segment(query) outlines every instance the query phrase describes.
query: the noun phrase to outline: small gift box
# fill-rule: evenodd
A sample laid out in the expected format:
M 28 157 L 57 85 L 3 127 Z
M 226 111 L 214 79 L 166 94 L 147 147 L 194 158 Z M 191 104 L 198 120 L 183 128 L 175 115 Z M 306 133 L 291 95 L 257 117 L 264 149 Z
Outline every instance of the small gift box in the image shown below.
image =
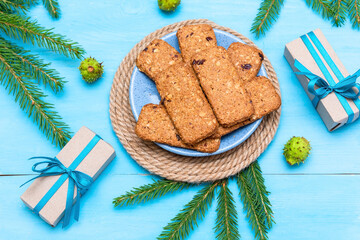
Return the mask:
M 72 211 L 74 214 L 74 218 L 78 221 L 80 202 L 80 196 L 85 193 L 91 184 L 115 157 L 115 153 L 114 149 L 97 135 L 86 127 L 82 127 L 58 154 L 55 158 L 41 157 L 35 157 L 43 160 L 34 164 L 33 171 L 40 173 L 40 175 L 28 181 L 35 180 L 22 195 L 21 200 L 32 210 L 50 225 L 56 226 L 64 215 L 63 226 L 66 226 L 69 222 Z
M 359 96 L 359 86 L 356 82 L 356 78 L 360 75 L 360 70 L 351 76 L 349 74 L 319 28 L 304 35 L 297 39 L 285 45 L 285 57 L 292 68 L 301 84 L 329 131 L 335 130 L 343 126 L 356 120 L 359 116 L 360 103 Z

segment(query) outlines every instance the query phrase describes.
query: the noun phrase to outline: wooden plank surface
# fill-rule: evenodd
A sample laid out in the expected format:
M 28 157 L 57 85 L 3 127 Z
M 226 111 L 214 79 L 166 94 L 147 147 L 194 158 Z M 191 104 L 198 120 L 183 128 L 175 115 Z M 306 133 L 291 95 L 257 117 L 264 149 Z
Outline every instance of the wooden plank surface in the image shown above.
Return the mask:
M 51 19 L 42 6 L 32 8 L 29 14 L 42 24 L 77 41 L 86 49 L 88 54 L 104 62 L 105 72 L 103 79 L 90 86 L 81 79 L 77 68 L 80 61 L 68 59 L 39 48 L 21 44 L 51 62 L 67 81 L 64 92 L 55 96 L 47 88 L 48 100 L 55 104 L 58 111 L 74 132 L 84 125 L 93 130 L 114 146 L 117 156 L 83 200 L 80 222 L 63 231 L 60 226 L 54 229 L 48 226 L 28 211 L 18 198 L 24 190 L 17 187 L 31 176 L 7 176 L 3 175 L 31 174 L 32 162 L 26 158 L 42 155 L 54 156 L 59 150 L 51 145 L 2 87 L 0 89 L 0 176 L 0 239 L 12 239 L 15 235 L 21 239 L 66 238 L 71 239 L 75 236 L 110 239 L 154 239 L 166 224 L 196 192 L 196 188 L 141 206 L 114 210 L 111 203 L 113 198 L 131 188 L 151 181 L 152 176 L 147 176 L 147 171 L 138 166 L 124 150 L 112 130 L 109 115 L 109 93 L 115 71 L 124 57 L 137 42 L 156 29 L 178 21 L 196 18 L 207 18 L 217 23 L 231 28 L 247 36 L 257 44 L 269 58 L 278 74 L 283 100 L 281 123 L 273 142 L 259 160 L 266 178 L 266 184 L 272 193 L 271 197 L 277 223 L 269 235 L 271 239 L 358 239 L 360 234 L 359 213 L 360 136 L 359 121 L 332 133 L 328 133 L 283 56 L 284 44 L 315 28 L 320 27 L 351 74 L 359 68 L 360 58 L 360 32 L 352 30 L 349 22 L 342 28 L 336 28 L 306 7 L 305 1 L 286 0 L 279 19 L 265 37 L 256 40 L 249 31 L 252 20 L 256 14 L 260 1 L 231 0 L 184 0 L 176 13 L 167 14 L 158 10 L 156 0 L 79 1 L 61 0 L 62 17 L 57 22 Z M 312 153 L 306 164 L 289 168 L 281 155 L 284 143 L 293 135 L 300 135 L 310 139 L 313 148 Z M 206 219 L 189 239 L 212 239 L 215 214 L 213 205 Z M 239 227 L 244 240 L 253 236 L 242 211 L 242 204 L 236 199 L 240 214 Z M 233 181 L 231 187 L 235 194 L 237 190 Z
M 52 239 L 97 239 L 155 239 L 162 229 L 194 195 L 200 187 L 194 187 L 188 190 L 165 196 L 158 200 L 136 206 L 114 209 L 111 203 L 113 198 L 133 187 L 152 182 L 149 176 L 133 175 L 113 175 L 108 170 L 98 180 L 82 199 L 80 221 L 65 229 L 61 229 L 61 224 L 55 228 L 49 226 L 26 208 L 18 197 L 23 190 L 17 187 L 29 177 L 25 176 L 0 177 L 1 193 L 6 192 L 6 198 L 2 196 L 2 201 L 0 209 L 1 219 L 1 239 L 12 239 L 11 236 L 16 236 L 20 239 L 43 239 L 48 236 Z M 270 239 L 294 239 L 298 240 L 311 239 L 327 239 L 331 240 L 346 239 L 357 239 L 360 234 L 360 207 L 358 199 L 360 198 L 360 187 L 358 183 L 360 176 L 346 176 L 342 175 L 316 176 L 302 175 L 298 176 L 270 175 L 265 175 L 267 186 L 272 193 L 270 198 L 272 203 L 276 224 L 269 234 Z M 204 221 L 199 222 L 199 228 L 188 238 L 192 240 L 205 239 L 214 239 L 213 227 L 215 222 L 215 200 Z M 239 199 L 237 187 L 235 181 L 231 181 L 230 186 L 235 198 L 239 219 L 239 229 L 243 239 L 252 239 L 253 235 L 243 212 L 243 206 Z

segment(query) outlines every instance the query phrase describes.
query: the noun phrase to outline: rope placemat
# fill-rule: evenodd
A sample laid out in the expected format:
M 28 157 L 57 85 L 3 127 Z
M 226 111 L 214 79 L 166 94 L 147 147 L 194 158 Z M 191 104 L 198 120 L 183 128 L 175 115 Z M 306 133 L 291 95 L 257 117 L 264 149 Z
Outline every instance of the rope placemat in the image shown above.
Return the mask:
M 159 147 L 154 143 L 141 140 L 135 133 L 135 126 L 136 122 L 132 113 L 129 101 L 129 87 L 131 75 L 135 65 L 137 55 L 153 40 L 162 37 L 167 34 L 178 30 L 180 27 L 191 24 L 208 24 L 215 28 L 228 32 L 236 36 L 251 46 L 256 46 L 249 39 L 231 29 L 220 26 L 206 19 L 197 19 L 184 21 L 169 25 L 154 32 L 147 36 L 132 49 L 119 66 L 114 78 L 110 94 L 110 116 L 113 128 L 122 145 L 136 162 L 149 171 L 167 179 L 178 181 L 196 183 L 219 180 L 236 174 L 254 162 L 266 148 L 272 140 L 277 130 L 280 119 L 280 109 L 263 118 L 262 122 L 253 134 L 243 143 L 239 146 L 231 150 L 221 154 L 207 157 L 187 157 L 174 154 L 167 151 Z M 276 74 L 268 58 L 264 56 L 263 64 L 271 81 L 280 96 L 280 89 Z

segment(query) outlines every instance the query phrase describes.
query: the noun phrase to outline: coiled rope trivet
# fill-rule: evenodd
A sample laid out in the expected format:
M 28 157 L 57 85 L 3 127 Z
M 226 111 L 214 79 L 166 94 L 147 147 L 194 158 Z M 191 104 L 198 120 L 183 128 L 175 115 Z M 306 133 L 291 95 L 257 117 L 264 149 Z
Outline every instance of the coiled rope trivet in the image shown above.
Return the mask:
M 113 128 L 122 144 L 127 151 L 136 162 L 149 171 L 170 180 L 197 183 L 222 179 L 236 174 L 256 160 L 269 144 L 272 140 L 277 130 L 280 118 L 280 109 L 264 118 L 259 126 L 253 134 L 243 143 L 239 146 L 225 153 L 208 157 L 187 157 L 174 154 L 167 151 L 159 147 L 153 143 L 144 141 L 137 137 L 134 130 L 136 123 L 132 113 L 129 101 L 129 85 L 132 72 L 135 66 L 136 57 L 153 39 L 160 38 L 169 33 L 176 31 L 184 25 L 205 23 L 210 25 L 215 28 L 231 33 L 250 45 L 255 46 L 249 39 L 238 33 L 228 28 L 220 26 L 206 19 L 198 19 L 184 21 L 169 25 L 154 32 L 147 36 L 133 48 L 121 63 L 115 75 L 110 94 L 110 116 Z M 278 93 L 280 94 L 279 84 L 274 69 L 265 55 L 263 63 L 268 75 L 275 87 Z

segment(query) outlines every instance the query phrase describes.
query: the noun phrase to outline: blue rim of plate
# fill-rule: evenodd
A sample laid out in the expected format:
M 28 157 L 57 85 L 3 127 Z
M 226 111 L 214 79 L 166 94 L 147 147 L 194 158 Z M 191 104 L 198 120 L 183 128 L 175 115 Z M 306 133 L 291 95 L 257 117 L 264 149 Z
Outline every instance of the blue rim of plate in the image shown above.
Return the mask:
M 137 121 L 142 107 L 149 103 L 159 104 L 160 100 L 160 97 L 156 89 L 155 83 L 143 73 L 135 66 L 130 80 L 129 93 L 130 106 L 135 120 Z M 215 152 L 211 153 L 205 153 L 194 150 L 170 146 L 165 144 L 155 143 L 162 148 L 168 151 L 182 156 L 199 157 L 205 157 L 220 154 L 230 150 L 238 146 L 250 137 L 260 124 L 262 120 L 262 118 L 254 122 L 238 129 L 222 137 L 219 149 Z M 241 39 L 227 32 L 218 29 L 214 29 L 217 40 L 219 46 L 222 46 L 227 49 L 230 44 L 234 42 L 240 42 L 244 43 Z M 148 85 L 144 92 L 149 94 L 146 102 L 139 105 L 139 101 L 135 99 L 138 95 L 143 93 L 136 92 L 135 88 L 138 86 L 142 87 L 137 79 Z M 180 52 L 176 36 L 176 32 L 171 32 L 160 39 L 164 40 L 174 47 Z M 266 71 L 263 65 L 262 65 L 257 76 L 263 76 L 267 77 Z

